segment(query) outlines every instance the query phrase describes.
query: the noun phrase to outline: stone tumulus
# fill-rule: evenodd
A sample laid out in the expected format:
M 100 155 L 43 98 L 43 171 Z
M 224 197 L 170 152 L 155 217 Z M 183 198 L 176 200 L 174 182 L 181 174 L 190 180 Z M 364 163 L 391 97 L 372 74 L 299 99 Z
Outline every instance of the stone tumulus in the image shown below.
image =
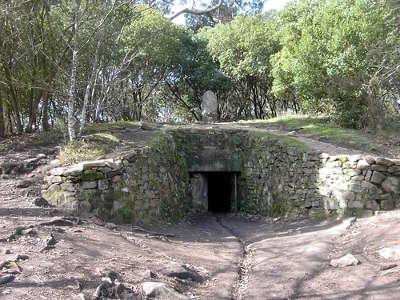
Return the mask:
M 371 215 L 375 211 L 400 208 L 400 161 L 377 157 L 366 157 L 345 155 L 332 156 L 322 153 L 311 152 L 303 147 L 270 134 L 259 134 L 248 130 L 208 129 L 170 129 L 161 131 L 146 147 L 131 151 L 113 159 L 85 162 L 69 167 L 62 167 L 51 170 L 45 180 L 42 191 L 43 197 L 52 204 L 81 214 L 93 213 L 105 219 L 117 222 L 145 223 L 152 222 L 174 222 L 179 220 L 189 211 L 194 208 L 207 210 L 207 203 L 202 203 L 204 188 L 200 175 L 206 172 L 234 172 L 237 176 L 237 195 L 236 202 L 232 203 L 231 210 L 271 216 L 280 216 L 334 213 L 343 214 Z

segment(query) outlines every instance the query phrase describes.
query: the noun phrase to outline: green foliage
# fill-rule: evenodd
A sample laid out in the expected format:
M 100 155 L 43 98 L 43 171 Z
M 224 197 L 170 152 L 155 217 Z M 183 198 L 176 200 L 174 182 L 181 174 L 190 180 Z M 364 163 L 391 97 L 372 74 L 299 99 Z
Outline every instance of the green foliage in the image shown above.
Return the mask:
M 120 1 L 94 1 L 80 0 L 79 19 L 77 81 L 73 115 L 77 118 L 82 111 L 88 123 L 142 120 L 177 122 L 201 120 L 201 96 L 209 89 L 216 93 L 219 104 L 218 112 L 220 120 L 261 119 L 273 117 L 284 111 L 312 113 L 330 113 L 332 120 L 345 127 L 359 128 L 368 125 L 372 128 L 399 122 L 400 104 L 398 100 L 400 81 L 400 44 L 398 4 L 394 1 L 344 0 L 305 0 L 293 1 L 276 16 L 275 13 L 260 13 L 264 1 L 225 1 L 220 9 L 206 15 L 188 17 L 189 29 L 172 23 L 165 15 L 172 4 L 161 1 L 144 2 Z M 23 132 L 45 131 L 65 121 L 72 62 L 71 39 L 73 35 L 74 1 L 13 1 L 0 2 L 0 133 L 0 137 Z M 214 0 L 205 5 L 214 5 L 218 0 Z M 87 106 L 83 110 L 83 98 Z
M 323 107 L 320 103 L 325 103 L 325 110 L 333 108 L 333 114 L 340 124 L 347 127 L 359 128 L 365 126 L 368 120 L 367 111 L 371 105 L 368 101 L 371 78 L 378 73 L 386 59 L 386 51 L 399 46 L 389 38 L 397 29 L 393 19 L 392 11 L 384 1 L 348 0 L 323 1 L 315 0 L 303 0 L 296 3 L 292 3 L 281 12 L 280 17 L 282 50 L 272 58 L 274 82 L 273 87 L 274 94 L 278 96 L 285 96 L 290 95 L 300 99 L 301 103 L 313 103 L 310 110 Z M 373 99 L 372 103 L 380 99 Z
M 120 140 L 115 136 L 110 133 L 97 133 L 85 136 L 81 138 L 74 141 L 70 142 L 61 149 L 58 157 L 63 164 L 71 164 L 83 161 L 91 160 L 95 160 L 103 158 L 108 153 L 119 144 Z
M 213 28 L 204 29 L 199 35 L 209 41 L 207 46 L 213 58 L 219 62 L 222 69 L 233 78 L 240 80 L 249 77 L 253 77 L 258 78 L 262 76 L 268 76 L 269 66 L 269 57 L 277 51 L 278 47 L 278 42 L 276 37 L 277 25 L 272 19 L 259 16 L 239 16 L 231 22 L 227 24 L 220 24 Z
M 117 130 L 129 127 L 134 127 L 139 128 L 140 126 L 140 122 L 136 121 L 116 121 L 118 122 L 100 123 L 93 123 L 87 126 L 85 130 L 85 134 L 101 133 L 102 132 L 112 130 Z
M 201 97 L 205 91 L 210 90 L 221 94 L 232 88 L 231 87 L 229 79 L 219 71 L 218 66 L 212 59 L 207 50 L 207 42 L 199 36 L 195 35 L 188 31 L 182 37 L 182 47 L 175 57 L 175 60 L 171 69 L 173 73 L 166 78 L 166 92 L 169 104 L 172 98 L 174 106 L 171 115 L 172 120 L 178 120 L 180 119 L 188 121 L 201 120 Z
M 214 28 L 205 28 L 198 34 L 201 38 L 207 41 L 207 48 L 214 60 L 218 62 L 222 71 L 230 77 L 240 94 L 240 111 L 247 111 L 250 115 L 254 114 L 257 118 L 264 118 L 271 115 L 276 116 L 276 100 L 270 92 L 272 83 L 270 57 L 279 50 L 279 43 L 277 33 L 277 23 L 274 16 L 268 16 L 256 15 L 254 16 L 239 16 L 227 24 L 219 24 Z
M 184 35 L 184 29 L 175 25 L 169 20 L 163 16 L 161 12 L 157 10 L 144 5 L 138 5 L 133 12 L 133 18 L 131 23 L 123 28 L 119 38 L 122 45 L 125 51 L 130 52 L 135 55 L 135 63 L 139 60 L 150 61 L 155 65 L 164 66 L 168 66 L 172 64 L 176 54 L 182 47 L 181 36 Z
M 276 201 L 270 209 L 269 208 L 268 215 L 270 217 L 287 217 L 290 209 L 289 208 L 285 202 L 286 201 Z
M 387 147 L 382 142 L 382 140 L 397 140 L 398 132 L 398 128 L 395 127 L 391 130 L 380 131 L 379 133 L 373 133 L 363 130 L 357 130 L 338 127 L 329 117 L 323 116 L 293 115 L 288 115 L 266 120 L 257 120 L 242 122 L 239 124 L 246 124 L 247 126 L 262 127 L 262 124 L 279 129 L 290 131 L 295 130 L 297 133 L 310 135 L 318 139 L 330 142 L 330 143 L 349 147 L 353 149 L 357 149 L 365 151 L 384 153 Z M 396 145 L 391 145 L 392 148 L 397 149 Z

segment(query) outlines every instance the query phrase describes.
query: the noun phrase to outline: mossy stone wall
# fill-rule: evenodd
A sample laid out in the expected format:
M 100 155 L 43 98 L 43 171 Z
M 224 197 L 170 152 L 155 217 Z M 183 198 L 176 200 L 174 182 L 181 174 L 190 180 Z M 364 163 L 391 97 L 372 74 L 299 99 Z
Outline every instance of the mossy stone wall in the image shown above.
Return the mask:
M 288 138 L 254 131 L 242 130 L 180 128 L 161 131 L 146 147 L 133 150 L 115 159 L 81 163 L 71 167 L 52 169 L 43 188 L 43 196 L 54 204 L 80 213 L 87 212 L 94 212 L 103 218 L 121 222 L 143 223 L 156 222 L 177 222 L 192 208 L 191 196 L 190 173 L 215 172 L 234 172 L 239 174 L 239 210 L 243 212 L 273 216 L 320 214 L 328 212 L 372 213 L 373 211 L 400 208 L 400 161 L 380 158 L 353 156 L 330 156 L 326 154 L 312 152 L 302 144 Z

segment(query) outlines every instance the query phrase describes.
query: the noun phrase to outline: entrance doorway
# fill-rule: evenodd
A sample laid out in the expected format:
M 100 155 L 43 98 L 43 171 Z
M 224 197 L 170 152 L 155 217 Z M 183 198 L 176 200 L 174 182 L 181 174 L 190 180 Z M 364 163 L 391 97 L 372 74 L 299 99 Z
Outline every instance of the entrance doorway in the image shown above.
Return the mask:
M 203 172 L 199 173 L 191 173 L 192 195 L 192 203 L 195 209 L 206 210 L 215 213 L 219 213 L 236 212 L 238 208 L 238 173 L 230 172 Z

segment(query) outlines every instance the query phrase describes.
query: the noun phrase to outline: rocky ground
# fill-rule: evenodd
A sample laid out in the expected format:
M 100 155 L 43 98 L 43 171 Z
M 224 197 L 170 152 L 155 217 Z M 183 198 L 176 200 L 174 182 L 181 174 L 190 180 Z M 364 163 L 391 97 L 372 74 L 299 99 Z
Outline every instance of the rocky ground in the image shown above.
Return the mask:
M 34 208 L 31 202 L 35 197 L 21 196 L 17 208 L 10 208 L 4 200 L 0 220 L 0 245 L 1 251 L 0 299 L 144 299 L 153 294 L 160 299 L 395 299 L 400 292 L 400 265 L 396 259 L 400 259 L 400 251 L 389 251 L 390 256 L 387 260 L 378 254 L 381 248 L 399 245 L 400 227 L 400 215 L 385 215 L 357 220 L 352 219 L 341 222 L 334 220 L 325 221 L 264 219 L 248 216 L 224 215 L 190 215 L 180 224 L 154 228 L 144 228 L 128 226 L 118 226 L 92 218 L 78 218 L 67 216 L 53 208 Z M 331 259 L 342 257 L 351 253 L 357 261 L 350 261 L 350 266 L 334 267 L 330 265 Z M 12 191 L 12 181 L 7 187 Z
M 14 161 L 14 170 L 0 176 L 0 299 L 144 299 L 153 297 L 161 299 L 396 299 L 400 292 L 400 212 L 392 212 L 364 219 L 333 220 L 291 220 L 269 219 L 240 215 L 190 215 L 179 224 L 159 227 L 143 228 L 135 226 L 118 226 L 89 216 L 77 218 L 47 205 L 40 197 L 39 193 L 41 180 L 48 169 L 53 168 L 57 146 L 17 148 L 2 153 L 1 161 Z

